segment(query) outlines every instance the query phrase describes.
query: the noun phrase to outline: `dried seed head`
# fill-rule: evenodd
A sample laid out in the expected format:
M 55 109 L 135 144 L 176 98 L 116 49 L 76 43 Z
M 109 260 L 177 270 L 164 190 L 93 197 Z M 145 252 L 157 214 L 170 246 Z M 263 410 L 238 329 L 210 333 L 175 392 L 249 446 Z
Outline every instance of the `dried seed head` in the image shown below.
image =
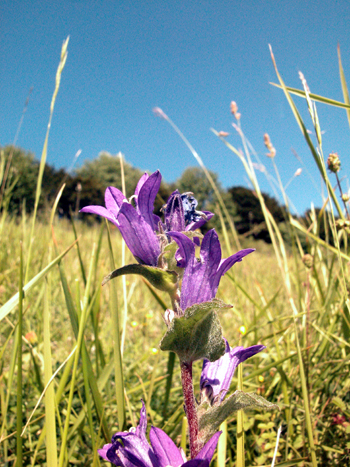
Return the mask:
M 305 254 L 302 259 L 303 262 L 306 267 L 310 269 L 311 268 L 313 267 L 313 262 L 314 260 L 312 255 L 310 254 Z
M 238 111 L 238 107 L 235 101 L 231 101 L 230 108 L 232 114 L 235 115 L 236 115 L 237 111 Z
M 157 107 L 156 107 L 154 108 L 153 109 L 153 114 L 154 112 L 155 116 L 157 116 L 166 120 L 168 119 L 167 115 L 163 112 L 161 108 Z
M 267 157 L 274 158 L 276 154 L 276 150 L 272 144 L 272 143 L 268 134 L 266 132 L 264 135 L 264 143 L 266 147 L 269 151 L 270 152 L 266 155 L 269 156 Z
M 348 234 L 350 234 L 350 221 L 348 220 L 339 219 L 335 221 L 335 224 L 336 228 L 338 231 L 343 230 Z
M 236 120 L 240 120 L 241 116 L 240 112 L 239 114 L 238 111 L 238 107 L 235 101 L 231 101 L 230 107 L 231 113 L 235 116 Z
M 328 168 L 331 172 L 336 173 L 340 170 L 341 163 L 339 157 L 339 156 L 337 153 L 333 152 L 334 153 L 330 153 L 327 160 Z

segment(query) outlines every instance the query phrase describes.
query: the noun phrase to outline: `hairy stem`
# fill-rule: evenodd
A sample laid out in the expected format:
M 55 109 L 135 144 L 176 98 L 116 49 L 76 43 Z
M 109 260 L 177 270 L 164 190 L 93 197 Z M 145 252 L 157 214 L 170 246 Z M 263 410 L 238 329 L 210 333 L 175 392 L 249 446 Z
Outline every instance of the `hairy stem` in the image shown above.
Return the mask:
M 195 458 L 199 451 L 198 434 L 199 430 L 197 413 L 195 406 L 195 401 L 193 388 L 192 369 L 192 362 L 190 363 L 181 362 L 181 376 L 184 399 L 185 409 L 188 422 L 189 429 L 190 447 L 191 459 Z

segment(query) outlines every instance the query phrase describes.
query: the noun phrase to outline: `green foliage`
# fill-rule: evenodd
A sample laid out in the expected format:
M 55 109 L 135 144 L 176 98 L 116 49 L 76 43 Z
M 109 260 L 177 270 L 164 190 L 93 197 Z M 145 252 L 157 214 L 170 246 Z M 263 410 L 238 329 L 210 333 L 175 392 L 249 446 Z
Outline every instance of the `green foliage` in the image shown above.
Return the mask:
M 11 146 L 5 146 L 3 150 L 5 165 L 6 167 L 10 158 L 10 164 L 7 181 L 7 186 L 13 185 L 9 198 L 8 206 L 7 207 L 8 211 L 17 214 L 21 212 L 24 201 L 27 212 L 31 212 L 34 208 L 36 184 L 39 171 L 39 163 L 31 152 L 27 152 L 20 148 Z M 65 176 L 65 171 L 61 169 L 57 171 L 52 167 L 46 164 L 44 169 L 42 195 L 39 206 L 41 209 L 48 208 L 56 196 Z
M 203 170 L 199 167 L 187 167 L 184 171 L 179 179 L 176 179 L 175 186 L 181 193 L 188 192 L 194 192 L 195 197 L 198 201 L 198 205 L 197 209 L 202 210 L 210 210 L 208 206 L 213 206 L 217 201 L 214 191 Z M 223 192 L 217 173 L 209 171 L 210 174 L 219 191 Z
M 264 213 L 263 213 L 259 199 L 253 191 L 245 187 L 240 186 L 238 187 L 233 187 L 228 189 L 232 200 L 235 204 L 238 218 L 235 223 L 238 233 L 247 235 L 251 235 L 256 239 L 260 239 L 266 241 L 271 242 L 270 236 L 266 225 Z M 275 199 L 267 194 L 262 193 L 263 198 L 267 208 L 274 218 L 277 223 L 283 222 L 285 219 L 285 215 L 283 209 Z
M 84 179 L 96 179 L 105 189 L 109 186 L 113 186 L 122 190 L 121 161 L 120 155 L 115 155 L 105 152 L 101 152 L 98 157 L 92 160 L 86 160 L 84 164 L 75 172 Z M 129 197 L 133 195 L 138 181 L 143 174 L 141 170 L 132 166 L 132 165 L 123 160 L 123 165 L 124 171 L 126 196 Z

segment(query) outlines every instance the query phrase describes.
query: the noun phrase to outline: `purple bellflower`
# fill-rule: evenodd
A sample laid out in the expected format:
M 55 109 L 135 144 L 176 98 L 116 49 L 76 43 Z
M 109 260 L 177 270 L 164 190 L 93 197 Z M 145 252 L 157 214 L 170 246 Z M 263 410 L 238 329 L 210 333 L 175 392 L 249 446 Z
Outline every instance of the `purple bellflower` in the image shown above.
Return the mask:
M 181 289 L 180 306 L 183 311 L 192 305 L 204 302 L 209 301 L 215 297 L 219 284 L 221 278 L 236 262 L 240 261 L 247 255 L 256 250 L 253 249 L 244 249 L 225 259 L 221 259 L 221 248 L 218 236 L 214 229 L 206 233 L 202 241 L 199 261 L 195 255 L 195 245 L 187 236 L 180 232 L 171 231 L 167 233 L 175 240 L 179 247 L 177 258 L 179 267 L 185 268 Z
M 155 233 L 159 218 L 153 214 L 154 202 L 160 186 L 161 180 L 161 175 L 158 169 L 157 171 L 150 175 L 146 173 L 141 177 L 136 187 L 133 199 L 134 199 L 136 208 L 130 203 L 119 189 L 112 187 L 107 188 L 105 194 L 105 207 L 99 206 L 85 206 L 80 212 L 96 214 L 106 218 L 118 227 L 129 249 L 139 263 L 153 266 L 157 266 L 158 257 L 161 252 L 159 241 Z
M 209 467 L 210 462 L 214 453 L 221 431 L 213 435 L 193 460 L 187 461 L 183 452 L 178 448 L 167 434 L 162 430 L 152 426 L 150 432 L 150 438 L 151 444 L 149 444 L 146 437 L 147 419 L 145 407 L 143 401 L 140 416 L 140 422 L 137 427 L 128 432 L 118 432 L 112 438 L 112 442 L 105 445 L 102 449 L 98 450 L 100 456 L 106 460 L 117 466 L 124 467 L 181 467 Z
M 218 405 L 224 400 L 225 396 L 229 389 L 235 371 L 239 364 L 266 348 L 264 345 L 256 345 L 245 348 L 240 346 L 231 349 L 226 339 L 225 340 L 226 347 L 225 354 L 219 359 L 213 362 L 211 362 L 204 358 L 200 381 L 201 399 L 208 399 L 211 405 Z
M 192 195 L 192 193 L 186 193 L 182 194 L 176 189 L 170 196 L 164 208 L 165 228 L 166 231 L 175 231 L 179 232 L 188 231 L 193 231 L 201 227 L 215 215 L 209 211 L 195 211 L 198 204 L 197 200 Z

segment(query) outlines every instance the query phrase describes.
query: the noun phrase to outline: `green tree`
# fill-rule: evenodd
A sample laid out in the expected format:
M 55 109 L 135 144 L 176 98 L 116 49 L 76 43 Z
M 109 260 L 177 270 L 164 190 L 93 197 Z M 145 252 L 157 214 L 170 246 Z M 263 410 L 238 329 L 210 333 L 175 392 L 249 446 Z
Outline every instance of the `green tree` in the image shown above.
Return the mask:
M 8 211 L 16 214 L 20 212 L 24 203 L 27 212 L 31 212 L 34 207 L 36 189 L 39 170 L 39 161 L 35 159 L 34 154 L 26 151 L 18 147 L 7 146 L 2 149 L 4 170 L 3 173 L 7 172 L 7 176 L 4 175 L 1 188 L 2 192 L 6 194 L 6 187 L 12 187 L 6 201 L 6 207 Z M 57 170 L 53 167 L 46 164 L 45 166 L 42 185 L 42 193 L 39 205 L 39 210 L 50 206 L 56 196 L 66 174 L 64 169 Z
M 106 188 L 110 185 L 122 190 L 121 165 L 120 159 L 118 155 L 112 155 L 106 152 L 101 152 L 96 159 L 85 161 L 83 166 L 76 170 L 77 175 L 85 179 L 93 179 L 98 180 L 102 187 Z M 123 159 L 126 192 L 126 196 L 129 197 L 133 194 L 138 181 L 143 174 L 143 172 L 139 169 L 134 167 Z
M 249 232 L 257 239 L 261 239 L 265 241 L 270 242 L 269 234 L 265 223 L 265 219 L 263 214 L 259 200 L 255 192 L 245 187 L 240 186 L 228 188 L 228 191 L 232 197 L 232 201 L 236 204 L 236 208 L 238 217 L 236 220 L 236 227 L 239 234 L 246 234 Z M 267 208 L 278 223 L 284 221 L 284 214 L 283 209 L 279 204 L 277 200 L 265 193 L 262 193 Z

